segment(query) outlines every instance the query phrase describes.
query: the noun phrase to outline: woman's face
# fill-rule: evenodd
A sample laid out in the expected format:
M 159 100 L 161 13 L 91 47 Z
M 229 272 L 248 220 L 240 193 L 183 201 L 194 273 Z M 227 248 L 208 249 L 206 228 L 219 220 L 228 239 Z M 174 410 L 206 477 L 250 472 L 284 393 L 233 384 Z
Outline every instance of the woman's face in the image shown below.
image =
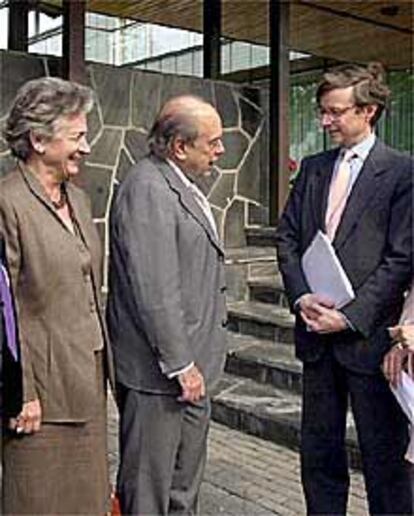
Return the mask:
M 41 157 L 43 164 L 61 180 L 67 179 L 78 174 L 79 170 L 79 166 L 83 158 L 90 153 L 90 148 L 86 139 L 87 131 L 87 121 L 85 113 L 62 117 L 56 121 L 54 134 L 51 140 L 42 143 L 43 151 Z

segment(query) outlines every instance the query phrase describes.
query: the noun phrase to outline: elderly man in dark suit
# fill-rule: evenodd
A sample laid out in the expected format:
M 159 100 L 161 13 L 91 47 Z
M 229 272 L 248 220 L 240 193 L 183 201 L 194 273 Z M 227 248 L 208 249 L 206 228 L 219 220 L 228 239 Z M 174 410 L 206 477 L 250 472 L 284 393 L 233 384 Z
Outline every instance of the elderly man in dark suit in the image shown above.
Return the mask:
M 225 286 L 223 266 L 224 256 L 222 244 L 208 202 L 193 180 L 207 173 L 223 152 L 221 119 L 215 109 L 200 98 L 186 95 L 173 98 L 162 108 L 149 135 L 150 155 L 133 167 L 117 192 L 112 208 L 110 230 L 111 242 L 108 320 L 115 358 L 120 414 L 120 466 L 118 478 L 118 489 L 122 512 L 128 514 L 194 514 L 197 510 L 197 500 L 205 462 L 207 434 L 210 414 L 209 394 L 222 369 L 225 355 Z
M 278 258 L 290 304 L 297 314 L 295 333 L 297 356 L 304 361 L 301 461 L 304 491 L 309 514 L 346 514 L 349 479 L 345 446 L 346 411 L 350 399 L 360 443 L 370 514 L 412 514 L 409 477 L 404 455 L 408 437 L 407 423 L 391 393 L 380 368 L 383 357 L 390 346 L 387 328 L 397 323 L 403 301 L 403 295 L 412 277 L 412 162 L 410 158 L 386 146 L 375 136 L 374 127 L 385 105 L 389 92 L 382 79 L 383 67 L 374 63 L 366 67 L 346 66 L 325 74 L 317 92 L 317 97 L 322 125 L 338 148 L 304 159 L 299 175 L 279 224 L 277 234 Z M 355 299 L 340 309 L 336 309 L 332 301 L 310 291 L 301 266 L 301 258 L 319 229 L 326 232 L 355 291 Z

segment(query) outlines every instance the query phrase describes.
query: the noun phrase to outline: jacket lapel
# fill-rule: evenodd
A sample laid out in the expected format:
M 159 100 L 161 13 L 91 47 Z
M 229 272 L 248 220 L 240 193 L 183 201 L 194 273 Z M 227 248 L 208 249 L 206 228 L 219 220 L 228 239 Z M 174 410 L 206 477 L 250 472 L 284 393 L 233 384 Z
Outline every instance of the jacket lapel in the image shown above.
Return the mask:
M 57 214 L 55 209 L 50 199 L 46 193 L 42 185 L 35 175 L 23 164 L 19 162 L 19 170 L 21 174 L 24 181 L 31 192 L 49 211 L 54 218 L 68 231 L 69 230 L 64 223 Z
M 101 247 L 95 225 L 91 217 L 90 211 L 85 203 L 85 199 L 82 193 L 72 184 L 68 182 L 67 187 L 67 194 L 73 218 L 82 241 L 91 254 L 92 257 L 99 256 L 99 260 L 92 259 L 93 280 L 95 285 L 95 289 L 98 293 L 102 280 L 102 260 Z M 99 299 L 99 294 L 97 296 Z
M 33 173 L 20 163 L 19 168 L 24 180 L 32 194 L 48 209 L 51 214 L 68 233 L 72 234 L 69 229 L 58 215 L 51 201 L 40 182 Z M 70 205 L 74 213 L 83 240 L 89 249 L 89 246 L 88 240 L 87 222 L 85 219 L 85 214 L 83 209 L 81 208 L 79 200 L 73 187 L 70 183 L 66 183 L 66 190 Z
M 338 249 L 343 245 L 350 234 L 361 218 L 363 213 L 375 197 L 378 190 L 378 181 L 381 175 L 387 171 L 385 155 L 385 148 L 383 144 L 377 140 L 375 145 L 366 159 L 355 183 L 350 194 L 334 239 L 334 246 Z
M 210 223 L 204 213 L 202 209 L 197 202 L 193 194 L 190 190 L 180 179 L 167 163 L 161 160 L 151 157 L 164 176 L 170 188 L 176 192 L 180 202 L 184 208 L 204 229 L 213 245 L 222 253 L 224 253 L 222 245 L 213 230 Z
M 71 183 L 67 183 L 66 188 L 68 198 L 74 221 L 80 234 L 82 240 L 85 244 L 87 248 L 91 250 L 90 233 L 88 229 L 89 225 L 89 218 L 83 206 L 80 198 L 78 193 L 75 189 Z

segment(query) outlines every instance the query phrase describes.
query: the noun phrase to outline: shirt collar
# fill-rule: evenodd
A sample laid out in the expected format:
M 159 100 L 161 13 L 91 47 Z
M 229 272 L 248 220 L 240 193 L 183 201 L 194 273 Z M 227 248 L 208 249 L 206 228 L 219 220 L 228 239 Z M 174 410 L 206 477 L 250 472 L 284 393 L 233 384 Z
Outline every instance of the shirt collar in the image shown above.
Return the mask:
M 372 132 L 363 140 L 357 144 L 351 147 L 350 150 L 352 150 L 354 154 L 363 161 L 366 159 L 369 153 L 374 145 L 376 140 L 376 136 L 374 132 Z
M 166 158 L 167 163 L 169 164 L 172 169 L 177 175 L 184 184 L 187 187 L 191 187 L 191 182 L 184 173 L 176 164 L 175 162 L 168 158 Z

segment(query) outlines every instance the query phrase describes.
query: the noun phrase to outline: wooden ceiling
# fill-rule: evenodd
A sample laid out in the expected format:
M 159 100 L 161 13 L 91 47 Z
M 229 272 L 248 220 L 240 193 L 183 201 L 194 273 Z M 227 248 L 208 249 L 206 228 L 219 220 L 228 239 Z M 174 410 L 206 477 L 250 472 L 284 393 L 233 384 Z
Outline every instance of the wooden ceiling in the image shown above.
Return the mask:
M 345 61 L 366 62 L 373 60 L 380 60 L 389 67 L 411 67 L 413 52 L 413 0 L 286 0 L 291 3 L 289 36 L 291 49 L 313 54 L 317 56 Z M 198 31 L 202 31 L 203 0 L 87 0 L 87 9 L 94 12 L 128 18 Z M 269 35 L 268 26 L 268 10 L 269 0 L 222 0 L 222 32 L 225 37 L 259 43 L 268 44 Z M 62 0 L 43 0 L 41 3 L 59 5 Z

